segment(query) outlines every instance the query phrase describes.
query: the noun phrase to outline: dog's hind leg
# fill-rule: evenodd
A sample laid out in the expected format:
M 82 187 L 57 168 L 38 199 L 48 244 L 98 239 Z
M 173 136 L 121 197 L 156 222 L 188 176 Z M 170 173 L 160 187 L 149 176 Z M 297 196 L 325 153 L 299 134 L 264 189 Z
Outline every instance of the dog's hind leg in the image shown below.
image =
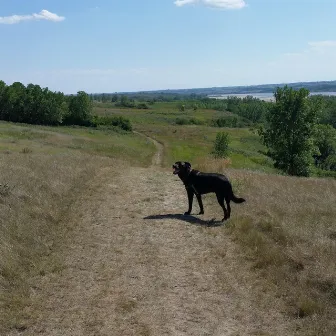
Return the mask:
M 204 210 L 201 196 L 200 194 L 196 194 L 196 195 L 200 209 L 199 215 L 204 214 Z
M 225 199 L 227 206 L 228 214 L 228 218 L 230 218 L 231 210 L 230 202 L 230 198 L 229 197 L 225 197 Z
M 216 193 L 216 195 L 218 202 L 222 208 L 224 212 L 224 218 L 221 220 L 223 221 L 227 220 L 229 218 L 229 214 L 224 204 L 224 195 L 219 193 Z

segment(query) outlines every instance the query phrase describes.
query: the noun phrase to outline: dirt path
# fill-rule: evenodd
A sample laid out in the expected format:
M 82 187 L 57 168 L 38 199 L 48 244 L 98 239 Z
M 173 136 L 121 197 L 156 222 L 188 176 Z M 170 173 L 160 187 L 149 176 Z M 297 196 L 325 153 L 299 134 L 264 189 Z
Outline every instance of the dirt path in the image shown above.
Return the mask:
M 135 131 L 132 132 L 134 133 L 147 138 L 148 140 L 154 144 L 157 150 L 152 159 L 152 164 L 150 168 L 153 168 L 162 166 L 163 160 L 164 150 L 164 146 L 156 140 L 142 133 Z
M 116 173 L 115 168 L 105 168 L 94 178 L 86 193 L 73 207 L 73 217 L 68 220 L 73 229 L 66 239 L 67 245 L 64 249 L 65 267 L 61 272 L 45 276 L 34 290 L 40 309 L 37 325 L 16 334 L 24 335 L 73 336 L 94 335 L 115 336 L 124 335 L 214 335 L 219 336 L 232 335 L 291 335 L 286 321 L 280 313 L 281 305 L 275 298 L 263 291 L 262 282 L 253 276 L 235 244 L 228 237 L 224 226 L 208 225 L 209 216 L 202 220 L 195 217 L 184 217 L 180 215 L 185 210 L 186 198 L 181 182 L 169 172 L 158 169 L 131 168 L 124 166 Z M 159 153 L 153 164 L 161 162 L 163 156 Z

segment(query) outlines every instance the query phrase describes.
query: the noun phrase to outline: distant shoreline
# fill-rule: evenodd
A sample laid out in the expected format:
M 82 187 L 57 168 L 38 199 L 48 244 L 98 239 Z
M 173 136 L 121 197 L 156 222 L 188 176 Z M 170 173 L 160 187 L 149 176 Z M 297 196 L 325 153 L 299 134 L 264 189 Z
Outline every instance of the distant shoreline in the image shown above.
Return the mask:
M 274 97 L 273 93 L 232 93 L 230 94 L 208 95 L 208 98 L 217 99 L 225 99 L 229 97 L 231 97 L 244 98 L 248 96 L 252 96 L 253 98 L 257 98 L 264 101 L 272 102 L 275 100 Z M 310 95 L 313 95 L 336 96 L 336 92 L 310 92 Z
M 246 86 L 207 87 L 203 88 L 174 89 L 149 90 L 130 92 L 119 92 L 119 94 L 154 94 L 158 95 L 162 94 L 169 95 L 199 95 L 209 97 L 217 97 L 225 95 L 232 95 L 230 96 L 244 95 L 261 96 L 268 100 L 271 97 L 273 97 L 273 92 L 279 87 L 283 87 L 286 85 L 295 89 L 306 88 L 313 94 L 336 95 L 336 80 L 332 81 L 304 82 L 273 84 L 252 85 Z

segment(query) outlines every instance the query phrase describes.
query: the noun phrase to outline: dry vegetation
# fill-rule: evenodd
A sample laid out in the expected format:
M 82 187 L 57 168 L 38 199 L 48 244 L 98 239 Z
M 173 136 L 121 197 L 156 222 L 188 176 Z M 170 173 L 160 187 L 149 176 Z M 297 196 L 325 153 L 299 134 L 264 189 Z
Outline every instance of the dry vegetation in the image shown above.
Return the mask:
M 106 157 L 119 157 L 142 166 L 161 163 L 162 158 L 151 159 L 154 146 L 147 138 L 133 135 L 124 137 L 79 129 L 65 129 L 60 132 L 47 128 L 25 128 L 0 124 L 0 289 L 0 334 L 10 329 L 27 334 L 37 320 L 58 332 L 61 328 L 42 314 L 43 304 L 49 305 L 48 313 L 65 319 L 71 334 L 72 319 L 71 308 L 76 310 L 77 325 L 88 324 L 85 334 L 106 335 L 99 330 L 105 326 L 110 333 L 115 322 L 119 329 L 132 334 L 129 325 L 143 335 L 156 335 L 155 330 L 174 330 L 178 323 L 186 335 L 192 330 L 199 334 L 207 329 L 224 333 L 219 326 L 224 321 L 236 335 L 284 335 L 331 336 L 336 334 L 336 206 L 336 180 L 296 178 L 234 169 L 237 157 L 225 160 L 207 159 L 209 139 L 195 127 L 169 134 L 173 128 L 157 138 L 165 145 L 170 141 L 172 146 L 164 159 L 167 167 L 170 159 L 188 153 L 195 168 L 204 171 L 225 173 L 232 180 L 236 194 L 247 199 L 245 205 L 233 205 L 231 220 L 223 226 L 214 226 L 209 217 L 222 218 L 221 210 L 213 196 L 205 196 L 205 217 L 186 217 L 168 214 L 186 211 L 187 201 L 182 184 L 166 171 L 130 167 L 122 164 L 117 180 L 111 175 L 115 161 Z M 192 140 L 199 136 L 196 148 L 181 146 L 180 137 Z M 107 166 L 107 171 L 97 178 L 94 187 L 87 188 L 87 183 Z M 78 259 L 72 259 L 64 242 L 65 236 L 67 244 L 74 243 L 70 250 L 76 251 Z M 134 199 L 134 209 L 129 209 L 126 199 Z M 156 221 L 145 219 L 149 214 L 159 215 Z M 77 208 L 84 213 L 83 218 L 71 212 Z M 68 233 L 75 221 L 79 228 L 72 233 Z M 246 145 L 236 137 L 237 149 Z M 47 279 L 42 287 L 35 286 L 42 278 Z M 64 254 L 70 267 L 65 271 Z M 94 295 L 87 289 L 88 283 L 94 290 Z M 252 147 L 253 141 L 242 131 Z M 55 283 L 48 288 L 48 280 Z M 88 320 L 81 321 L 83 313 Z M 60 303 L 53 312 L 55 302 Z M 64 291 L 58 296 L 57 289 Z M 137 158 L 140 149 L 143 154 Z
M 140 165 L 148 165 L 155 147 L 152 143 L 147 143 L 142 137 L 131 135 L 121 135 L 113 133 L 67 128 L 57 129 L 7 123 L 0 123 L 0 293 L 0 335 L 5 330 L 13 328 L 20 330 L 27 328 L 36 318 L 32 303 L 37 290 L 35 284 L 36 277 L 44 276 L 49 273 L 57 273 L 63 269 L 63 260 L 53 252 L 60 250 L 65 233 L 72 225 L 65 220 L 71 205 L 78 195 L 85 193 L 86 183 L 94 177 L 95 173 L 105 166 L 113 166 L 115 162 L 108 158 L 118 156 Z M 144 155 L 138 158 L 133 154 L 142 149 Z
M 78 193 L 85 189 L 85 184 L 94 174 L 96 169 L 107 163 L 106 161 L 78 153 L 70 153 L 61 155 L 31 154 L 26 150 L 18 153 L 1 154 L 0 167 L 0 173 L 2 184 L 0 188 L 0 310 L 0 328 L 26 328 L 34 313 L 30 308 L 34 295 L 34 277 L 60 271 L 62 267 L 62 261 L 53 257 L 53 252 L 61 241 L 65 228 L 61 223 L 63 218 L 67 216 L 67 210 Z
M 248 261 L 252 261 L 254 271 L 269 282 L 269 287 L 265 290 L 275 290 L 277 296 L 282 297 L 286 303 L 286 314 L 294 320 L 299 335 L 336 335 L 336 262 L 335 258 L 336 252 L 336 181 L 331 179 L 299 178 L 265 174 L 240 170 L 225 169 L 229 162 L 221 160 L 205 161 L 200 160 L 197 168 L 206 171 L 214 171 L 226 173 L 233 181 L 236 193 L 248 199 L 246 205 L 242 207 L 238 205 L 233 207 L 233 216 L 226 226 L 235 239 L 246 253 Z M 213 211 L 219 212 L 214 199 L 208 198 L 207 206 L 211 205 Z

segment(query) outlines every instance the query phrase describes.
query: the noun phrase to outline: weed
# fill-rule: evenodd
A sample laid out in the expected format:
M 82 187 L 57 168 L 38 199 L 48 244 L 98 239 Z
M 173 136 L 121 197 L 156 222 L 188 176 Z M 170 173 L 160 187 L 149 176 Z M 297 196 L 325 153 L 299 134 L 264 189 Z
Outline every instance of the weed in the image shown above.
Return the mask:
M 28 147 L 24 147 L 21 151 L 21 153 L 25 154 L 29 154 L 32 153 L 32 149 Z
M 0 184 L 0 196 L 3 197 L 7 197 L 10 193 L 11 189 L 9 185 L 6 183 L 2 184 Z

